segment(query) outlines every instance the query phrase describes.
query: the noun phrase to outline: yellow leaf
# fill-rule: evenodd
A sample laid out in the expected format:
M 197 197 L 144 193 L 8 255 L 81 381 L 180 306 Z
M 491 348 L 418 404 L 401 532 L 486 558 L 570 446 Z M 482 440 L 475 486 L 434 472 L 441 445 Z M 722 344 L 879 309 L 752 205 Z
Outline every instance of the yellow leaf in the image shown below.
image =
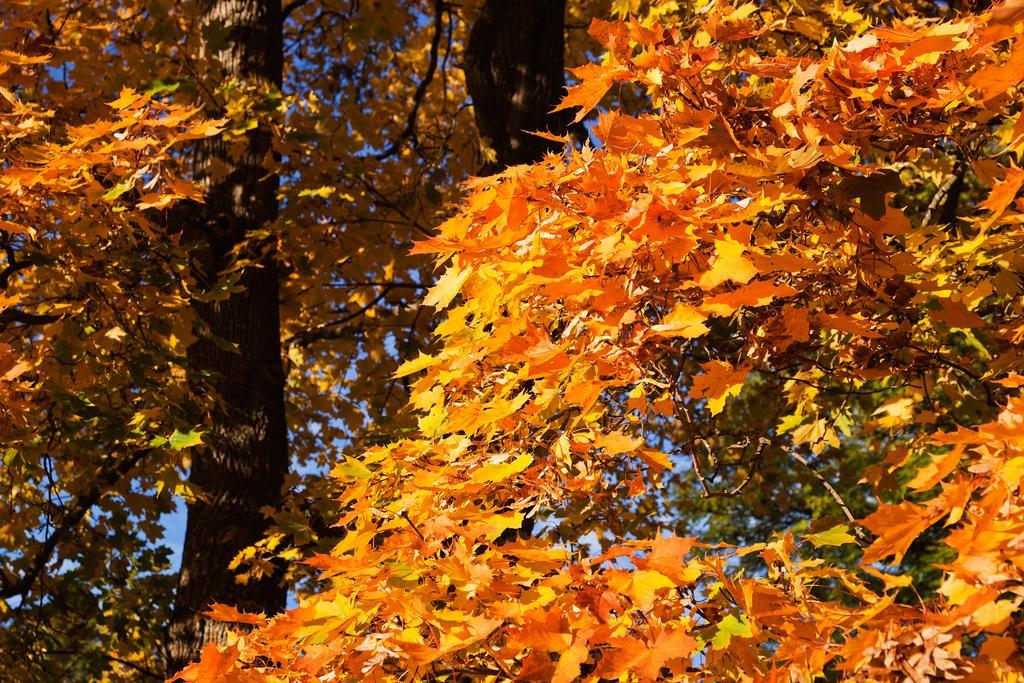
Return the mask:
M 840 546 L 845 544 L 856 543 L 856 539 L 853 535 L 849 533 L 849 527 L 845 524 L 840 524 L 829 529 L 818 533 L 805 534 L 804 538 L 812 543 L 815 547 L 830 546 Z
M 603 449 L 608 454 L 615 455 L 633 451 L 643 443 L 641 439 L 636 439 L 622 432 L 614 432 L 598 437 L 594 442 L 594 447 Z
M 630 586 L 627 592 L 637 609 L 646 611 L 652 608 L 658 590 L 675 588 L 675 583 L 665 575 L 653 570 L 638 570 L 632 573 Z
M 445 308 L 456 296 L 472 271 L 468 268 L 462 268 L 452 265 L 447 268 L 445 273 L 438 280 L 424 299 L 424 305 L 431 306 L 439 310 Z
M 975 609 L 973 616 L 973 621 L 978 627 L 996 632 L 1000 631 L 1002 623 L 1009 619 L 1010 615 L 1017 609 L 1018 601 L 1014 600 L 1000 600 L 987 603 Z
M 692 306 L 678 301 L 672 311 L 661 320 L 659 324 L 653 326 L 652 329 L 664 336 L 671 337 L 679 337 L 696 338 L 706 333 L 710 330 L 704 323 L 708 317 Z
M 731 281 L 741 284 L 747 284 L 758 272 L 755 266 L 744 254 L 746 248 L 737 241 L 730 239 L 723 239 L 715 241 L 715 247 L 716 255 L 710 269 L 702 274 L 698 281 L 698 285 L 705 290 L 710 290 L 727 281 Z
M 510 462 L 496 463 L 490 463 L 481 467 L 471 475 L 470 481 L 474 483 L 493 483 L 502 481 L 524 470 L 532 463 L 533 459 L 531 455 L 523 453 Z
M 394 378 L 401 378 L 413 374 L 438 363 L 440 359 L 420 352 L 418 357 L 405 362 L 394 373 Z

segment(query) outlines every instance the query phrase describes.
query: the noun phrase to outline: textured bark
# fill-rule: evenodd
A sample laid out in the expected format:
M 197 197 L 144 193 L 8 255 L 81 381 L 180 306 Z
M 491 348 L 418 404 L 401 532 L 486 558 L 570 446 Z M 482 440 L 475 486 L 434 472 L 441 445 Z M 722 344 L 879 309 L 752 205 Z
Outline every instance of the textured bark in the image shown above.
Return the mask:
M 465 77 L 474 108 L 477 127 L 485 143 L 495 151 L 496 159 L 480 169 L 484 174 L 498 171 L 507 166 L 534 162 L 542 158 L 545 153 L 559 150 L 559 145 L 530 134 L 531 130 L 564 133 L 572 117 L 569 112 L 549 113 L 564 95 L 564 26 L 565 0 L 486 0 L 479 16 L 472 27 L 464 59 Z
M 193 304 L 198 338 L 188 352 L 190 380 L 195 392 L 205 392 L 214 402 L 205 446 L 193 457 L 190 479 L 208 498 L 190 503 L 175 607 L 168 633 L 168 672 L 173 672 L 198 657 L 204 645 L 225 640 L 225 626 L 200 616 L 213 601 L 233 605 L 243 610 L 274 612 L 285 608 L 286 590 L 277 575 L 246 584 L 237 583 L 229 565 L 238 552 L 262 538 L 268 524 L 261 508 L 277 505 L 289 463 L 284 408 L 284 374 L 281 357 L 278 268 L 270 248 L 257 240 L 245 255 L 259 265 L 246 268 L 239 284 L 245 289 L 220 302 Z M 230 156 L 227 145 L 220 137 L 196 144 L 193 161 L 196 175 L 207 185 L 206 202 L 185 226 L 185 237 L 194 247 L 193 271 L 203 288 L 212 286 L 232 259 L 232 249 L 276 217 L 278 180 L 263 167 L 271 148 L 271 133 L 261 128 L 251 131 L 242 157 Z M 204 57 L 214 77 L 281 85 L 282 75 L 281 0 L 207 0 L 204 5 L 205 35 L 218 35 L 218 45 L 207 45 Z M 226 177 L 211 178 L 208 170 L 215 165 L 228 170 Z

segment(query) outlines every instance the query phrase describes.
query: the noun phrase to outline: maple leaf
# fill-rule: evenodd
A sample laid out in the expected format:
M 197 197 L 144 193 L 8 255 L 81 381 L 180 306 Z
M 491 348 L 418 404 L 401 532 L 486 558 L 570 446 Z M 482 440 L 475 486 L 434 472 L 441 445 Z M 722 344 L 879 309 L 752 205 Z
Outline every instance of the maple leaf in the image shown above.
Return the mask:
M 585 118 L 597 105 L 616 81 L 626 80 L 631 77 L 631 72 L 624 67 L 612 64 L 606 65 L 588 64 L 570 70 L 580 83 L 569 88 L 568 93 L 552 111 L 555 112 L 575 107 L 581 107 L 571 123 L 577 123 Z
M 845 524 L 841 525 L 837 525 L 821 532 L 805 534 L 803 537 L 817 547 L 828 546 L 840 546 L 845 544 L 856 543 L 857 539 L 853 535 L 849 533 L 849 527 Z
M 446 141 L 471 127 L 431 98 L 467 103 L 455 71 L 442 80 L 399 79 L 405 59 L 369 77 L 366 87 L 383 86 L 379 114 L 345 110 L 346 136 L 322 137 L 320 123 L 335 106 L 290 99 L 274 111 L 283 123 L 271 155 L 283 165 L 281 213 L 273 228 L 289 329 L 321 331 L 325 345 L 290 347 L 295 439 L 305 455 L 319 448 L 333 477 L 304 506 L 336 522 L 340 537 L 308 563 L 325 571 L 323 591 L 238 639 L 227 669 L 220 649 L 204 653 L 210 676 L 329 677 L 346 672 L 374 680 L 468 676 L 566 681 L 592 676 L 608 679 L 807 680 L 832 677 L 1013 678 L 1021 667 L 1002 638 L 1019 630 L 1023 461 L 1024 405 L 1016 377 L 1024 334 L 1018 280 L 1022 217 L 1017 153 L 1024 136 L 1014 69 L 1021 48 L 1015 1 L 953 19 L 924 3 L 845 6 L 784 2 L 713 3 L 682 13 L 664 3 L 614 2 L 626 22 L 595 22 L 591 33 L 606 49 L 559 106 L 582 120 L 621 82 L 621 110 L 600 115 L 587 145 L 552 148 L 547 157 L 466 182 L 460 207 L 435 211 L 456 194 L 435 178 L 473 171 Z M 12 225 L 47 226 L 48 212 L 24 213 L 37 188 L 51 201 L 80 197 L 60 215 L 61 237 L 79 225 L 80 204 L 127 219 L 104 232 L 155 235 L 132 189 L 150 182 L 146 172 L 106 203 L 103 194 L 127 181 L 149 144 L 129 116 L 81 130 L 82 147 L 110 144 L 117 158 L 83 170 L 67 149 L 5 168 Z M 70 326 L 66 300 L 39 283 L 19 284 L 11 307 L 56 315 L 60 357 L 34 355 L 48 335 L 18 337 L 8 324 L 0 368 L 28 367 L 0 387 L 0 404 L 47 406 L 83 387 L 45 393 L 75 359 L 74 382 L 104 371 L 134 339 L 131 324 L 92 311 L 119 286 L 90 283 L 98 295 Z M 384 223 L 436 233 L 414 252 L 435 254 L 443 273 L 416 308 L 428 267 L 347 226 Z M 274 511 L 275 531 L 245 555 L 256 571 L 301 556 L 273 545 L 310 527 L 295 510 Z M 254 89 L 231 102 L 230 140 L 261 128 L 255 112 L 271 99 Z M 675 469 L 669 455 L 695 445 L 748 442 L 763 435 L 771 450 L 732 448 Z M 425 22 L 406 21 L 410 64 L 443 42 L 445 20 L 435 39 L 414 41 Z M 739 549 L 719 542 L 792 525 L 821 530 L 801 536 L 782 531 Z M 878 505 L 862 524 L 876 537 L 857 558 L 856 511 Z M 762 485 L 732 492 L 713 484 L 755 471 Z M 146 117 L 162 104 L 127 92 L 121 105 Z M 43 263 L 48 279 L 77 258 L 57 248 Z M 405 119 L 413 126 L 396 147 L 380 135 Z M 698 520 L 703 541 L 663 535 Z M 360 180 L 336 185 L 338 161 L 349 162 Z M 90 412 L 119 393 L 88 390 Z M 143 197 L 155 206 L 174 189 L 163 184 Z M 224 275 L 222 305 L 244 281 Z M 484 99 L 475 99 L 480 137 L 487 137 Z M 885 561 L 905 565 L 898 577 L 870 565 Z M 16 408 L 21 425 L 40 424 L 29 408 Z M 181 120 L 180 135 L 216 129 Z M 134 422 L 174 425 L 162 411 Z M 429 315 L 461 299 L 438 326 Z M 937 593 L 913 577 L 941 575 Z M 417 157 L 442 159 L 425 174 Z M 21 506 L 37 518 L 43 497 Z M 131 263 L 148 274 L 158 257 Z M 81 197 L 58 179 L 82 181 Z M 415 98 L 404 81 L 427 84 Z M 367 149 L 388 151 L 375 166 Z M 361 322 L 346 339 L 353 310 Z M 299 167 L 314 157 L 324 171 Z M 342 454 L 322 446 L 345 441 Z M 159 318 L 171 305 L 144 311 Z
M 1024 19 L 1024 0 L 1006 0 L 995 4 L 992 9 L 993 21 L 1007 25 L 1015 23 Z
M 1024 69 L 1024 49 L 1017 43 L 1004 64 L 989 64 L 978 71 L 970 78 L 970 84 L 981 92 L 982 97 L 987 100 L 1003 94 L 1009 89 L 1019 84 L 1021 80 L 1020 75 Z M 1017 12 L 1024 12 L 1024 9 L 1018 9 Z
M 704 323 L 708 318 L 696 308 L 682 302 L 676 302 L 671 312 L 662 318 L 658 324 L 652 326 L 653 330 L 665 336 L 676 337 L 674 336 L 693 338 L 700 337 L 710 330 Z
M 494 483 L 502 481 L 527 468 L 533 462 L 533 458 L 528 454 L 522 454 L 507 462 L 491 462 L 483 466 L 471 474 L 471 481 L 478 483 Z
M 256 614 L 242 612 L 231 606 L 218 603 L 213 603 L 208 611 L 202 613 L 206 616 L 214 620 L 255 625 L 262 625 L 266 623 L 266 617 L 264 613 Z
M 447 268 L 445 272 L 438 280 L 424 299 L 424 305 L 432 306 L 438 309 L 446 308 L 459 292 L 471 273 L 471 270 L 462 268 L 452 265 Z
M 227 674 L 235 670 L 238 656 L 238 650 L 237 645 L 230 645 L 226 647 L 221 647 L 214 643 L 210 643 L 203 647 L 202 655 L 199 661 L 190 665 L 169 680 L 174 681 L 201 681 L 226 680 Z
M 710 361 L 701 365 L 702 372 L 694 378 L 690 391 L 691 397 L 708 399 L 708 407 L 712 415 L 717 415 L 723 410 L 726 402 L 730 397 L 738 395 L 749 372 L 749 368 L 742 367 L 734 368 L 731 364 L 721 361 Z
M 863 519 L 861 523 L 878 537 L 865 551 L 863 561 L 866 565 L 890 557 L 894 563 L 900 561 L 916 538 L 941 517 L 942 513 L 909 501 L 902 501 L 896 505 L 882 503 L 876 512 Z
M 715 240 L 715 256 L 710 269 L 702 274 L 697 283 L 702 289 L 710 290 L 725 282 L 729 281 L 744 284 L 757 275 L 758 271 L 750 260 L 745 256 L 746 248 L 742 244 L 730 239 Z
M 727 614 L 716 626 L 714 635 L 712 639 L 712 647 L 717 650 L 723 650 L 731 644 L 733 638 L 747 638 L 752 637 L 753 631 L 750 623 L 742 616 L 738 617 L 733 614 Z

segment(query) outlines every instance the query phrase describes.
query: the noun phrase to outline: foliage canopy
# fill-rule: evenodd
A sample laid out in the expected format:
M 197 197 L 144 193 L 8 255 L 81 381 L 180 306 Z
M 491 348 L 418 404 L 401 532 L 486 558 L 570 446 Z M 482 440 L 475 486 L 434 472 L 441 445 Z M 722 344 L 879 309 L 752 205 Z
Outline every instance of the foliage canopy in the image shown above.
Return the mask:
M 1017 3 L 941 21 L 895 12 L 882 24 L 838 2 L 824 10 L 844 35 L 819 47 L 787 38 L 799 21 L 773 5 L 713 3 L 696 12 L 653 11 L 646 19 L 592 23 L 591 32 L 607 49 L 601 61 L 580 68 L 562 107 L 578 107 L 580 120 L 619 83 L 638 88 L 649 102 L 645 114 L 602 113 L 591 131 L 595 143 L 469 183 L 461 210 L 415 249 L 436 254 L 444 269 L 425 302 L 448 313 L 436 329 L 440 348 L 403 364 L 397 374 L 415 376 L 411 404 L 419 414 L 419 434 L 337 464 L 344 540 L 307 562 L 323 571 L 325 589 L 271 620 L 218 607 L 219 617 L 257 625 L 226 648 L 211 647 L 182 679 L 454 678 L 804 680 L 824 675 L 873 680 L 1014 680 L 1020 671 L 1017 635 L 1022 589 L 1024 402 L 1018 397 L 1021 335 L 1019 159 L 1024 133 L 1017 90 L 1023 13 Z M 665 483 L 683 472 L 705 497 L 738 497 L 749 487 L 772 486 L 772 472 L 796 468 L 829 493 L 832 517 L 740 547 L 659 532 Z M 849 453 L 865 454 L 871 465 L 859 473 L 872 513 L 856 516 L 823 473 Z M 919 590 L 898 565 L 917 542 L 945 547 L 937 590 Z M 538 518 L 532 534 L 520 533 L 527 518 Z

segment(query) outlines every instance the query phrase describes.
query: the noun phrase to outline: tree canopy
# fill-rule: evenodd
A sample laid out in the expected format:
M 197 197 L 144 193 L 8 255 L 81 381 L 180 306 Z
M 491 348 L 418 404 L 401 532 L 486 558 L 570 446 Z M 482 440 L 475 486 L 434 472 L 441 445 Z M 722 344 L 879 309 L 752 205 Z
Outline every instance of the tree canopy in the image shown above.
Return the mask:
M 219 314 L 273 271 L 292 467 L 253 544 L 246 542 L 228 567 L 239 585 L 293 585 L 297 601 L 287 610 L 208 600 L 203 623 L 223 625 L 176 681 L 438 680 L 1018 680 L 1024 595 L 1024 333 L 1022 298 L 1024 3 L 673 2 L 566 3 L 564 44 L 548 62 L 573 64 L 570 89 L 550 117 L 519 117 L 514 94 L 471 95 L 466 89 L 508 87 L 499 60 L 481 61 L 499 11 L 480 4 L 290 2 L 280 8 L 284 59 L 279 83 L 225 68 L 247 44 L 216 3 L 125 2 L 61 12 L 59 3 L 12 3 L 0 37 L 4 270 L 0 271 L 0 431 L 4 436 L 0 644 L 26 678 L 154 675 L 174 594 L 160 520 L 176 499 L 216 500 L 193 475 L 224 434 L 224 369 L 195 364 L 197 342 L 240 355 L 242 377 L 258 365 L 215 328 Z M 216 199 L 274 178 L 273 209 L 247 221 L 211 268 L 208 249 L 218 247 Z M 539 75 L 532 85 L 542 101 L 552 84 Z

